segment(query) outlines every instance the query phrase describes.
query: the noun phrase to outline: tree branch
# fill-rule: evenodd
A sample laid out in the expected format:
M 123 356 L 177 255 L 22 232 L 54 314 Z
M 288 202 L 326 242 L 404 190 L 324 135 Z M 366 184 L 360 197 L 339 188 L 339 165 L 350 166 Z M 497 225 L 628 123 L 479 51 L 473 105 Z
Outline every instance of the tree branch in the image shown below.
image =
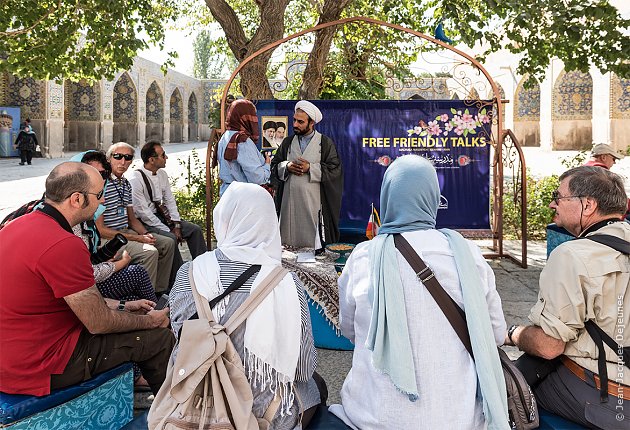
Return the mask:
M 52 13 L 61 8 L 62 0 L 59 0 L 56 7 L 50 7 L 46 13 L 39 18 L 30 26 L 19 30 L 3 32 L 0 32 L 0 37 L 15 37 L 29 32 L 35 28 L 52 14 Z

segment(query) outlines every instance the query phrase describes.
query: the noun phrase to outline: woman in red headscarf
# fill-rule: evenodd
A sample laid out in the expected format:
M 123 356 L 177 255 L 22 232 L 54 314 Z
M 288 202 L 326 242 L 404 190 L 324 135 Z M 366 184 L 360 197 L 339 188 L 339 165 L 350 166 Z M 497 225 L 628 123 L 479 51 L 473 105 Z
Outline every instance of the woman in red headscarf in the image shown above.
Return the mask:
M 219 192 L 220 196 L 232 182 L 247 182 L 261 185 L 268 183 L 270 176 L 269 157 L 263 157 L 256 145 L 259 137 L 258 126 L 258 120 L 255 106 L 251 101 L 244 99 L 239 99 L 232 102 L 227 113 L 226 127 L 227 129 L 219 141 L 217 155 L 219 166 L 219 176 L 222 182 Z

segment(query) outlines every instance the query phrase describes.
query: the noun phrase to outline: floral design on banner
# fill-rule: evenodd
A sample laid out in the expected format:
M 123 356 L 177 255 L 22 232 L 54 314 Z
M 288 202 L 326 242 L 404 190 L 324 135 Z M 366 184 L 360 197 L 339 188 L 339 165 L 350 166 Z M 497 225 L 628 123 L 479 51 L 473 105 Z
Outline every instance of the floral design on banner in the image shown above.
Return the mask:
M 469 134 L 476 135 L 477 129 L 483 127 L 483 124 L 487 124 L 491 123 L 491 115 L 484 107 L 478 114 L 472 115 L 468 108 L 463 111 L 452 108 L 450 114 L 444 113 L 436 116 L 434 120 L 427 122 L 420 120 L 414 128 L 407 130 L 409 136 L 415 135 L 420 136 L 447 136 L 452 132 L 459 136 L 468 136 Z

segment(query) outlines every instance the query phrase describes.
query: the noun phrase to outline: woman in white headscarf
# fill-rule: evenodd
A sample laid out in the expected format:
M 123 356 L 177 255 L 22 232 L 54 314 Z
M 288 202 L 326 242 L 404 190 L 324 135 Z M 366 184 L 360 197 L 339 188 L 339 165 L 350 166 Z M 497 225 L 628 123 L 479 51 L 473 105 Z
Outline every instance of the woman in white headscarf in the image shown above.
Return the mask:
M 355 344 L 352 367 L 345 380 L 341 393 L 343 407 L 332 405 L 330 410 L 354 428 L 367 429 L 452 429 L 457 430 L 508 429 L 508 422 L 505 386 L 496 346 L 503 343 L 506 326 L 492 270 L 482 256 L 478 247 L 451 230 L 435 228 L 440 194 L 437 172 L 428 160 L 415 154 L 396 159 L 386 171 L 381 188 L 380 207 L 383 222 L 375 239 L 359 244 L 353 251 L 339 280 L 341 333 Z M 448 295 L 465 310 L 475 362 L 431 295 L 394 244 L 394 234 L 401 234 L 431 270 Z
M 321 401 L 319 391 L 313 377 L 317 362 L 308 307 L 302 284 L 294 274 L 288 274 L 248 318 L 230 337 L 244 364 L 254 396 L 253 413 L 261 418 L 277 392 L 283 399 L 272 423 L 272 429 L 293 429 L 298 423 L 301 403 L 304 410 L 314 409 Z M 213 212 L 217 249 L 195 258 L 193 266 L 193 275 L 199 293 L 209 301 L 218 296 L 252 265 L 261 265 L 261 270 L 215 306 L 213 312 L 216 321 L 223 325 L 273 268 L 281 264 L 281 249 L 279 229 L 273 201 L 268 192 L 258 185 L 234 182 L 225 192 Z M 185 263 L 179 270 L 169 299 L 172 327 L 176 337 L 184 321 L 197 312 L 189 280 L 189 263 Z

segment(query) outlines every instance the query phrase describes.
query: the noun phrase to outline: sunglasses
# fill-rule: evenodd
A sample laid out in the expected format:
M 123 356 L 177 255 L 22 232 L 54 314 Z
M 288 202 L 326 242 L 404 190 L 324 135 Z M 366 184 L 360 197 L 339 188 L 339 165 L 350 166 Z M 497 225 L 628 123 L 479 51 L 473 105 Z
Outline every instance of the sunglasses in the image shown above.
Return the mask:
M 564 199 L 575 198 L 581 198 L 585 196 L 576 195 L 570 196 L 561 196 L 558 190 L 554 190 L 556 191 L 553 191 L 551 196 L 553 201 L 555 201 L 556 205 L 559 205 L 560 200 Z
M 130 161 L 133 160 L 134 156 L 135 155 L 129 154 L 114 153 L 113 155 L 112 153 L 112 158 L 116 160 L 120 160 L 124 158 L 126 161 Z

